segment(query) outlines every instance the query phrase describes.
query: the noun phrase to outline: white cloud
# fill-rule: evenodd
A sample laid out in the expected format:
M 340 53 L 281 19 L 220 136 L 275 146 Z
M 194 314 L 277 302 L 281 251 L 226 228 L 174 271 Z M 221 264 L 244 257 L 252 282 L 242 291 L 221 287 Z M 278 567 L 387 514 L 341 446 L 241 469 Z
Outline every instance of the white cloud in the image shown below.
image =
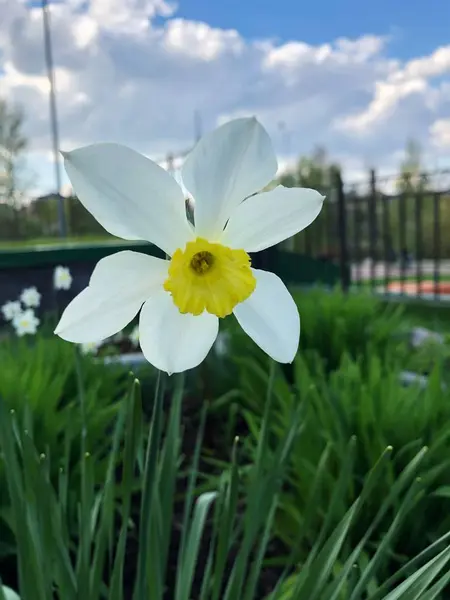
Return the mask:
M 127 33 L 139 32 L 147 28 L 148 20 L 157 15 L 168 17 L 172 15 L 176 8 L 176 5 L 162 0 L 90 0 L 89 13 L 93 20 L 100 24 L 102 28 Z
M 450 46 L 438 48 L 429 55 L 402 62 L 388 57 L 389 38 L 367 34 L 355 39 L 340 38 L 315 46 L 298 39 L 280 43 L 269 39 L 253 41 L 244 39 L 238 30 L 214 28 L 207 24 L 177 18 L 176 4 L 165 0 L 60 0 L 51 6 L 51 13 L 61 144 L 66 149 L 91 142 L 113 140 L 127 144 L 155 158 L 186 149 L 192 144 L 194 136 L 194 113 L 199 110 L 206 130 L 233 116 L 255 114 L 267 127 L 284 162 L 291 162 L 293 156 L 310 151 L 317 144 L 326 146 L 331 156 L 344 161 L 349 173 L 358 173 L 371 164 L 394 168 L 407 138 L 413 135 L 422 142 L 426 153 L 445 153 L 450 100 Z M 41 156 L 43 172 L 52 177 L 46 154 L 50 146 L 48 107 L 48 88 L 43 50 L 42 17 L 40 8 L 27 8 L 24 1 L 0 0 L 0 94 L 23 104 L 27 114 L 26 129 L 31 141 L 33 168 L 39 170 L 37 157 Z M 285 124 L 283 133 L 279 127 L 280 121 Z
M 430 129 L 431 138 L 433 144 L 439 148 L 450 148 L 450 118 L 448 119 L 440 119 L 434 122 Z
M 372 134 L 378 131 L 388 132 L 392 135 L 392 126 L 401 125 L 401 131 L 408 130 L 407 134 L 411 135 L 416 128 L 419 136 L 426 135 L 426 129 L 442 106 L 441 97 L 448 89 L 448 82 L 434 84 L 434 78 L 445 77 L 450 80 L 450 45 L 436 49 L 432 54 L 412 60 L 403 65 L 393 62 L 387 76 L 374 82 L 374 95 L 372 101 L 365 107 L 355 112 L 335 125 L 345 131 L 360 135 Z M 407 118 L 410 126 L 405 127 Z M 417 115 L 420 120 L 414 120 Z
M 173 19 L 168 22 L 164 38 L 164 43 L 168 51 L 174 50 L 186 56 L 207 61 L 211 61 L 219 59 L 221 55 L 228 53 L 238 55 L 244 48 L 244 43 L 236 30 L 227 30 L 213 29 L 204 23 L 198 22 L 191 22 L 181 19 Z
M 339 123 L 337 123 L 337 127 L 357 133 L 364 134 L 374 126 L 379 120 L 386 120 L 393 115 L 396 109 L 403 99 L 416 94 L 424 96 L 428 90 L 427 82 L 423 79 L 416 78 L 411 80 L 392 82 L 394 81 L 380 81 L 375 83 L 375 93 L 374 98 L 370 103 L 366 109 L 352 116 L 349 116 Z

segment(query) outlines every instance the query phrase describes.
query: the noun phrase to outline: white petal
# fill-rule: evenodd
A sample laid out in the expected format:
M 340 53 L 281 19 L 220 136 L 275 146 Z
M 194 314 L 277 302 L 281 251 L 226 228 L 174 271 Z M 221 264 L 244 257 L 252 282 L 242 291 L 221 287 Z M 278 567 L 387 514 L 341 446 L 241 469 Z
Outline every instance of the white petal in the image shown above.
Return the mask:
M 78 343 L 96 342 L 104 339 L 123 329 L 136 315 L 144 302 L 157 290 L 161 289 L 167 274 L 169 262 L 137 252 L 123 251 L 104 258 L 96 265 L 88 287 L 79 294 L 66 308 L 54 333 L 66 340 Z
M 147 360 L 157 368 L 170 374 L 181 372 L 196 367 L 204 360 L 217 337 L 219 325 L 217 317 L 205 312 L 199 316 L 187 314 L 181 314 L 168 293 L 163 291 L 154 295 L 144 304 L 140 316 L 139 334 L 141 348 Z
M 254 340 L 257 345 L 275 360 L 281 363 L 288 363 L 293 361 L 298 348 L 300 332 L 300 319 L 297 307 L 291 295 L 279 277 L 272 273 L 260 270 L 252 269 L 257 281 L 256 289 L 248 299 L 235 307 L 234 313 L 239 323 L 247 334 Z
M 2 586 L 2 591 L 5 598 L 5 600 L 20 600 L 20 597 L 11 588 L 4 586 Z
M 126 147 L 118 144 L 106 143 L 92 145 L 64 154 L 66 171 L 76 194 L 85 207 L 107 231 L 116 236 L 131 240 L 146 240 L 155 244 L 168 254 L 172 254 L 178 247 L 183 247 L 193 234 L 186 217 L 184 195 L 176 181 L 163 169 L 149 159 Z
M 228 223 L 221 240 L 222 244 L 235 248 L 241 248 L 249 252 L 256 252 L 274 245 L 288 238 L 304 229 L 312 223 L 319 214 L 323 205 L 324 197 L 318 192 L 312 189 L 304 188 L 287 188 L 280 186 L 269 192 L 262 193 L 247 199 L 235 209 Z
M 244 118 L 229 122 L 202 138 L 187 158 L 182 169 L 183 183 L 195 199 L 195 227 L 198 235 L 213 239 L 220 235 L 234 208 L 248 196 L 259 191 L 273 179 L 277 170 L 277 160 L 268 134 L 255 118 Z

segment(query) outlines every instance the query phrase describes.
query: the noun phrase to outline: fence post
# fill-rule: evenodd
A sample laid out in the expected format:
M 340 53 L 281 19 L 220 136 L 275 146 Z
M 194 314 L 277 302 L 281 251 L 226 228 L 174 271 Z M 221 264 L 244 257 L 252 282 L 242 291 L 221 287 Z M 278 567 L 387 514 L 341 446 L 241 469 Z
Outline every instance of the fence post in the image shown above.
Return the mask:
M 378 228 L 377 225 L 377 211 L 376 204 L 377 198 L 376 173 L 374 169 L 370 169 L 370 188 L 368 198 L 368 211 L 369 243 L 370 271 L 370 284 L 373 292 L 375 289 L 376 279 L 377 247 Z
M 422 189 L 423 174 L 420 179 L 421 185 L 415 191 L 415 258 L 416 266 L 415 270 L 417 291 L 417 296 L 422 296 L 422 271 L 423 249 L 423 187 Z
M 441 210 L 441 200 L 444 196 L 439 193 L 433 193 L 433 236 L 434 242 L 433 255 L 433 270 L 434 290 L 435 300 L 439 299 L 440 269 L 441 247 Z
M 342 291 L 347 292 L 350 285 L 350 269 L 347 239 L 347 225 L 346 202 L 343 186 L 342 178 L 340 172 L 335 172 L 335 178 L 334 185 L 336 192 L 338 216 L 338 229 L 339 251 L 339 256 L 340 276 Z

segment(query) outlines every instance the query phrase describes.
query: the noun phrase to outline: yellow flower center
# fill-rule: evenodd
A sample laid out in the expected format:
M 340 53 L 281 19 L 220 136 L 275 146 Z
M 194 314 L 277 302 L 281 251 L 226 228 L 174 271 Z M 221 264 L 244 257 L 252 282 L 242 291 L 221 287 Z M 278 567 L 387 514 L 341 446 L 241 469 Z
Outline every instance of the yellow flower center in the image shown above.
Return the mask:
M 219 317 L 224 317 L 232 313 L 235 306 L 249 297 L 256 287 L 256 281 L 250 267 L 251 263 L 249 255 L 243 250 L 235 250 L 217 243 L 212 243 L 198 237 L 195 241 L 188 242 L 184 250 L 177 249 L 171 259 L 168 271 L 169 275 L 164 284 L 164 289 L 171 293 L 174 302 L 182 314 L 189 313 L 197 316 L 206 311 Z

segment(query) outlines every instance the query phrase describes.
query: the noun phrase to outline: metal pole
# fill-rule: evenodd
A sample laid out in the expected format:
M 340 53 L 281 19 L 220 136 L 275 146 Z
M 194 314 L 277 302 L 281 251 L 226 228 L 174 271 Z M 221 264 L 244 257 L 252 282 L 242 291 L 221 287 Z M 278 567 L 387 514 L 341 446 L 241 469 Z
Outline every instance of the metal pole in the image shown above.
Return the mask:
M 334 177 L 336 182 L 334 182 L 337 198 L 338 223 L 339 259 L 341 286 L 343 291 L 346 292 L 349 290 L 351 282 L 350 268 L 348 248 L 347 237 L 347 224 L 346 201 L 346 197 L 344 192 L 342 178 L 340 172 L 336 172 Z
M 433 193 L 433 200 L 433 232 L 434 246 L 433 250 L 434 276 L 433 275 L 434 283 L 434 291 L 435 299 L 438 300 L 439 298 L 440 271 L 441 249 L 441 229 L 440 225 L 441 205 L 441 200 L 446 197 L 439 193 Z
M 404 295 L 406 286 L 406 272 L 408 264 L 408 249 L 407 214 L 406 194 L 405 190 L 401 190 L 398 200 L 398 212 L 399 234 L 399 245 L 400 267 L 400 280 L 401 294 Z
M 415 271 L 416 277 L 417 293 L 418 297 L 422 295 L 422 271 L 423 249 L 423 196 L 422 191 L 419 187 L 415 192 L 415 255 L 416 266 Z
M 195 143 L 199 141 L 202 135 L 202 123 L 201 114 L 199 110 L 195 110 L 194 115 L 194 131 Z
M 170 173 L 173 177 L 175 173 L 174 159 L 174 155 L 171 153 L 169 153 L 166 158 L 167 168 L 168 173 Z
M 377 222 L 377 208 L 376 204 L 377 200 L 376 177 L 376 173 L 374 169 L 371 169 L 370 174 L 370 188 L 368 198 L 368 210 L 369 242 L 369 253 L 371 261 L 370 268 L 370 284 L 373 292 L 375 291 L 376 283 L 377 245 L 378 231 Z
M 64 203 L 64 199 L 61 195 L 61 178 L 59 148 L 59 135 L 57 111 L 55 86 L 51 34 L 50 17 L 47 0 L 42 0 L 42 7 L 44 34 L 44 39 L 45 57 L 49 87 L 50 121 L 53 152 L 55 181 L 58 199 L 58 212 L 59 234 L 62 238 L 67 237 L 67 224 Z

